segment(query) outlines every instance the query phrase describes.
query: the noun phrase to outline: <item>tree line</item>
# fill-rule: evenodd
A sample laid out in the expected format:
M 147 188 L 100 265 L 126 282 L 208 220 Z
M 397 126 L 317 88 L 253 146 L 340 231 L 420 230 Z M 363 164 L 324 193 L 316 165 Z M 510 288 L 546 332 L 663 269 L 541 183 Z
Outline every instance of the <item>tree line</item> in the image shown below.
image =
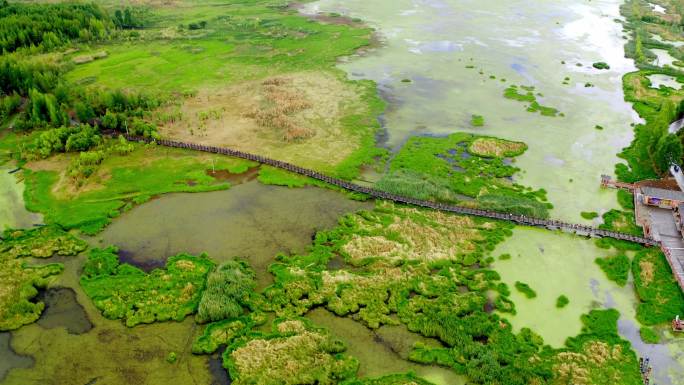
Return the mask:
M 91 41 L 105 38 L 114 25 L 105 11 L 95 3 L 73 3 L 39 4 L 9 3 L 5 0 L 1 0 L 0 5 L 0 48 L 4 54 L 28 47 L 37 47 L 45 50 L 49 50 L 63 46 L 75 40 L 82 41 Z

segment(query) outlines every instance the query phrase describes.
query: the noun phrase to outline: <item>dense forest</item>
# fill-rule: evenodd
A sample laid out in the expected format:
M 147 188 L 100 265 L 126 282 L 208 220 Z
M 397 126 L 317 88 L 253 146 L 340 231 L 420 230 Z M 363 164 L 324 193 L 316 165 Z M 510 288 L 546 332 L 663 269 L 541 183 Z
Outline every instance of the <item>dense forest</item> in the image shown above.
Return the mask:
M 87 41 L 105 38 L 113 24 L 105 12 L 95 3 L 26 4 L 9 3 L 4 0 L 0 4 L 0 47 L 4 53 L 12 52 L 24 48 L 38 48 L 44 50 L 49 50 L 62 46 L 74 40 Z

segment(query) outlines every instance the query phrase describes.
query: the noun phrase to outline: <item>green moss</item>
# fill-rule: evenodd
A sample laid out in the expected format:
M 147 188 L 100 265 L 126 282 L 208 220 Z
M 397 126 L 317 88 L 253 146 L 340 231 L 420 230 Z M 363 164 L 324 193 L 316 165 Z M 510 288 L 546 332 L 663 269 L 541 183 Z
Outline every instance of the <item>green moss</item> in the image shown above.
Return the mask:
M 557 298 L 556 303 L 556 307 L 560 309 L 561 308 L 563 308 L 569 304 L 569 300 L 567 296 L 563 295 L 561 295 Z
M 520 292 L 530 299 L 535 298 L 537 295 L 535 291 L 527 284 L 519 281 L 516 281 L 514 287 Z
M 213 262 L 204 255 L 197 257 L 185 254 L 169 257 L 165 269 L 156 269 L 147 273 L 129 264 L 120 264 L 115 247 L 91 250 L 80 279 L 81 286 L 104 316 L 110 319 L 123 319 L 127 326 L 131 327 L 141 323 L 151 323 L 156 321 L 181 320 L 196 311 L 204 288 L 207 275 L 214 266 Z
M 599 214 L 595 212 L 581 212 L 580 214 L 582 218 L 589 220 L 595 219 L 595 218 L 599 217 Z
M 595 261 L 604 272 L 609 279 L 615 282 L 620 286 L 624 286 L 627 282 L 631 265 L 630 260 L 626 255 L 621 254 L 602 258 L 596 258 Z
M 650 344 L 658 344 L 660 340 L 660 337 L 656 331 L 652 328 L 647 327 L 643 327 L 641 328 L 640 329 L 640 335 L 643 342 Z

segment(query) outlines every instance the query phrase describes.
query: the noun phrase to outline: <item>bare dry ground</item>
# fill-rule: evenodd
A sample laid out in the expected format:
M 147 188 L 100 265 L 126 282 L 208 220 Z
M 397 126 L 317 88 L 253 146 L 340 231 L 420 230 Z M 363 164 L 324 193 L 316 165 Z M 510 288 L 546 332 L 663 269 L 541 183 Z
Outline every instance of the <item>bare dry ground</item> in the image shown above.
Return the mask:
M 342 120 L 346 115 L 363 113 L 367 107 L 361 102 L 357 86 L 342 79 L 340 75 L 319 71 L 293 73 L 255 81 L 249 81 L 221 88 L 203 89 L 194 96 L 185 100 L 178 106 L 169 107 L 164 113 L 178 117 L 174 121 L 159 125 L 162 136 L 177 140 L 228 147 L 259 154 L 309 167 L 325 170 L 334 167 L 351 154 L 360 144 L 360 138 L 344 129 Z

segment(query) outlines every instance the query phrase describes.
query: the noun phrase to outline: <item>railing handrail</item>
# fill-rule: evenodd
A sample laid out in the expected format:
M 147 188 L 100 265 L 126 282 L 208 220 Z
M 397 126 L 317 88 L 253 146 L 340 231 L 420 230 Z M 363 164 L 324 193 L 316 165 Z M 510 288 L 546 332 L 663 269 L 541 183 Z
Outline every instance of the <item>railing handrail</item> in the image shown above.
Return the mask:
M 555 228 L 587 233 L 586 235 L 606 237 L 638 243 L 651 246 L 660 245 L 657 241 L 651 238 L 638 236 L 609 230 L 605 230 L 589 226 L 564 222 L 556 220 L 532 217 L 516 214 L 481 209 L 411 198 L 363 186 L 322 174 L 316 171 L 262 156 L 222 147 L 208 146 L 191 143 L 180 142 L 162 139 L 155 139 L 123 134 L 128 141 L 149 143 L 153 142 L 166 147 L 182 148 L 221 154 L 249 160 L 268 165 L 319 180 L 346 190 L 361 193 L 386 200 L 460 214 L 476 216 L 513 222 L 523 225 L 536 227 Z

